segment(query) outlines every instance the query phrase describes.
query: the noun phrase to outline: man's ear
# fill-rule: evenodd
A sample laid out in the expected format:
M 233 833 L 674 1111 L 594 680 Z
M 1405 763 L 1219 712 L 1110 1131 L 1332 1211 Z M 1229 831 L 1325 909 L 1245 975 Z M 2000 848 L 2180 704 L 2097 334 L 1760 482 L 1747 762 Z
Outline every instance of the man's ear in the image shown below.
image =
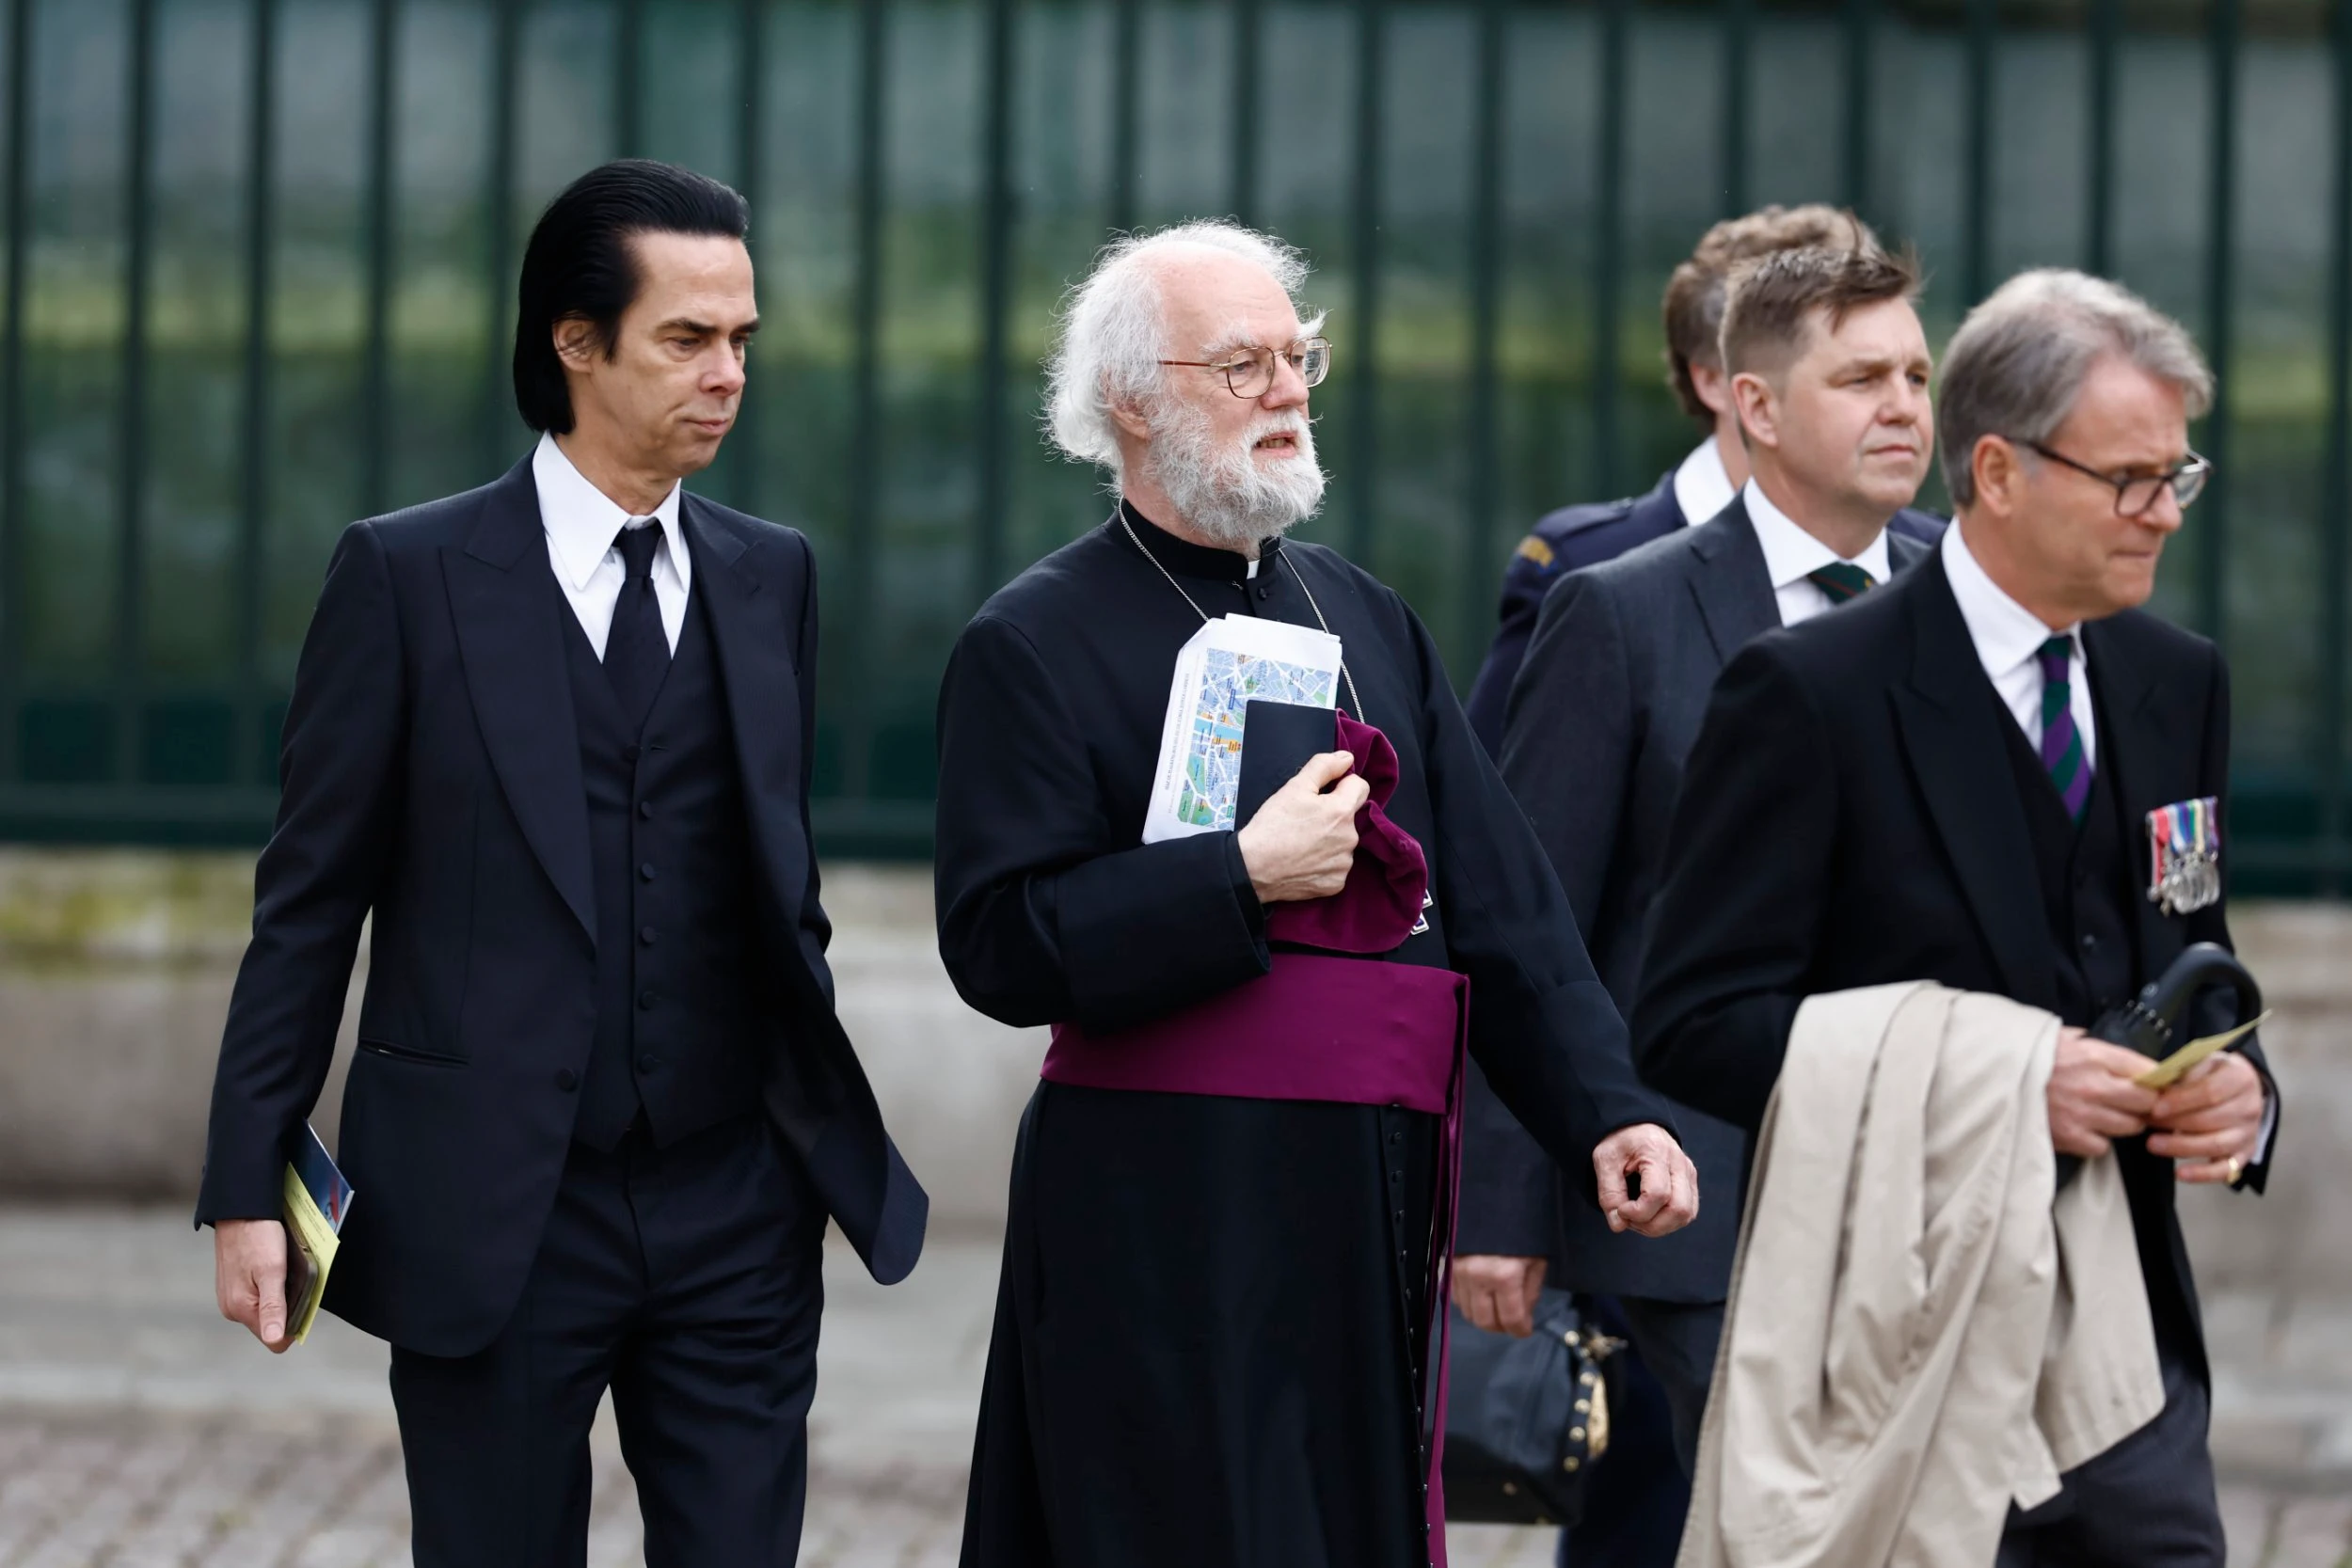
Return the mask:
M 1694 393 L 1702 404 L 1711 412 L 1719 415 L 1733 408 L 1734 400 L 1728 378 L 1720 367 L 1702 364 L 1694 359 L 1687 362 L 1688 374 Z
M 1976 498 L 1971 505 L 2005 518 L 2019 508 L 2026 477 L 2022 455 L 2007 438 L 1995 434 L 1980 435 L 1969 458 Z
M 567 369 L 585 372 L 596 355 L 596 330 L 594 323 L 580 317 L 566 317 L 554 323 L 551 331 L 554 347 L 559 358 Z
M 1778 450 L 1776 393 L 1764 376 L 1752 372 L 1743 372 L 1729 377 L 1729 391 L 1746 444 Z
M 1135 401 L 1114 401 L 1110 405 L 1110 413 L 1120 430 L 1135 440 L 1148 440 L 1152 435 L 1151 420 L 1143 407 Z

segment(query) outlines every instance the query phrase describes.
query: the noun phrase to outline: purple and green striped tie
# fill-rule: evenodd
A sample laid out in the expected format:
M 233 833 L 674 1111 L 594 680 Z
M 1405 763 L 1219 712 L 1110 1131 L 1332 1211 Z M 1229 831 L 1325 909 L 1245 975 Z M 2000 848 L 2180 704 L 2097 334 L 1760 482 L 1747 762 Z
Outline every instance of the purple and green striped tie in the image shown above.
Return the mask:
M 2070 664 L 2074 644 L 2070 636 L 2055 636 L 2042 642 L 2037 655 L 2043 679 L 2041 759 L 2073 821 L 2081 822 L 2093 776 L 2071 707 Z
M 1834 608 L 1856 597 L 1876 585 L 1876 580 L 1868 571 L 1857 565 L 1841 561 L 1815 569 L 1807 574 L 1807 578 L 1820 588 Z

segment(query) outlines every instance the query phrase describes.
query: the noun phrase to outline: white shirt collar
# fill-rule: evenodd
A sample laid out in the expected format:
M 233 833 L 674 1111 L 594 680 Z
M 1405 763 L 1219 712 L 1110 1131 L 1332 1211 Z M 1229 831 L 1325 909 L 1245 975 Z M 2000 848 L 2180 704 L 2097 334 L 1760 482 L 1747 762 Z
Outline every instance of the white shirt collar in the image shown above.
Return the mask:
M 532 460 L 544 527 L 573 590 L 583 591 L 612 547 L 616 536 L 632 516 L 580 473 L 551 435 L 543 434 Z M 674 485 L 652 515 L 662 532 L 665 550 L 682 586 L 691 586 L 691 562 L 680 532 L 681 483 Z
M 1813 570 L 1846 560 L 1823 542 L 1801 527 L 1771 501 L 1752 477 L 1740 493 L 1765 558 L 1770 579 L 1775 591 L 1805 578 Z M 1892 576 L 1886 531 L 1883 527 L 1865 549 L 1850 562 L 1863 568 L 1878 584 L 1885 584 Z
M 1710 436 L 1686 456 L 1673 474 L 1673 492 L 1687 525 L 1693 526 L 1709 520 L 1730 503 L 1736 493 L 1728 476 L 1716 437 Z
M 2036 657 L 2042 643 L 2054 635 L 2066 635 L 2074 641 L 2074 658 L 2083 658 L 2078 622 L 2057 632 L 2004 592 L 1976 561 L 1963 539 L 1962 524 L 1957 520 L 1946 530 L 1942 548 L 1947 577 L 1982 665 L 1994 679 Z

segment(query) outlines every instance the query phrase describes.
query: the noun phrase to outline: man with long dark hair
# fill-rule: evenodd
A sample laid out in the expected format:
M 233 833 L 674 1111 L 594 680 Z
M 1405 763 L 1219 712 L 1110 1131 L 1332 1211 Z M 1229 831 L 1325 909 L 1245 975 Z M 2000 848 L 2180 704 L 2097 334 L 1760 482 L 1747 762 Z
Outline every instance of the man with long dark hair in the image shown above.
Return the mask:
M 371 961 L 338 1153 L 357 1194 L 325 1305 L 389 1342 L 420 1564 L 522 1568 L 580 1561 L 589 1513 L 589 1428 L 610 1388 L 654 1564 L 790 1564 L 798 1552 L 827 1217 L 884 1283 L 905 1275 L 920 1249 L 927 1200 L 895 1150 L 834 1007 L 808 812 L 818 638 L 813 558 L 802 535 L 683 492 L 682 478 L 709 465 L 737 416 L 756 315 L 743 198 L 710 179 L 634 160 L 596 168 L 557 198 L 530 239 L 520 281 L 513 380 L 537 450 L 488 487 L 350 526 L 338 545 L 298 667 L 284 737 L 279 820 L 257 872 L 256 919 L 223 1040 L 198 1220 L 214 1225 L 221 1309 L 278 1351 L 287 1343 L 279 1174 L 326 1079 L 361 923 L 373 915 Z

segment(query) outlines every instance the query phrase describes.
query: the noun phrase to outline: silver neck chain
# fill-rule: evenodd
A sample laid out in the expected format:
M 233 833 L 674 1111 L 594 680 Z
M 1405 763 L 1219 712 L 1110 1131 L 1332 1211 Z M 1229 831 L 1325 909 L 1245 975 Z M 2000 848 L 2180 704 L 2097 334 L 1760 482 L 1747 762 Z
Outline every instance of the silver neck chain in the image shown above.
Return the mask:
M 1183 587 L 1173 575 L 1144 544 L 1126 519 L 1123 507 L 1116 515 L 1122 530 L 1139 553 L 1155 567 L 1205 625 L 1213 620 Z M 1320 628 L 1327 635 L 1332 635 L 1319 605 L 1303 577 L 1288 560 L 1278 552 L 1277 560 L 1289 570 L 1307 598 Z M 1340 672 L 1359 721 L 1368 722 L 1364 718 L 1365 709 L 1343 658 Z

